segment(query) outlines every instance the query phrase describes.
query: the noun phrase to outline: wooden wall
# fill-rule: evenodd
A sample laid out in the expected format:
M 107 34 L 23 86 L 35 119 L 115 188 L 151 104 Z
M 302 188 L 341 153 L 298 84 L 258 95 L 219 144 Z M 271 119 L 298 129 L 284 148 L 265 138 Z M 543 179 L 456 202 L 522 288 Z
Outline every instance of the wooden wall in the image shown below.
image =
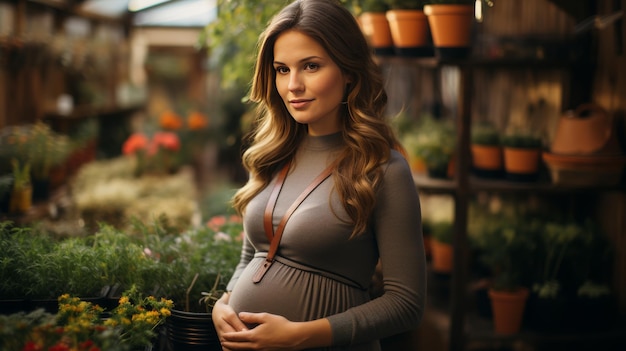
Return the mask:
M 592 93 L 594 102 L 602 106 L 615 120 L 617 133 L 621 141 L 622 148 L 626 151 L 626 14 L 623 14 L 621 21 L 595 32 L 598 53 Z M 598 207 L 598 215 L 602 220 L 606 231 L 613 240 L 616 257 L 614 279 L 619 295 L 620 310 L 622 315 L 626 315 L 626 193 L 622 192 L 617 194 L 606 194 Z M 603 15 L 611 14 L 619 9 L 626 12 L 626 0 L 599 0 L 598 5 L 598 14 Z
M 558 42 L 569 41 L 584 48 L 582 55 L 590 55 L 591 66 L 575 67 L 571 71 L 538 67 L 504 69 L 487 66 L 474 72 L 472 116 L 474 121 L 485 120 L 493 122 L 502 130 L 515 127 L 530 127 L 544 132 L 545 142 L 549 144 L 555 131 L 558 120 L 565 111 L 588 102 L 599 104 L 615 119 L 617 136 L 626 152 L 626 15 L 618 22 L 603 29 L 593 28 L 583 32 L 575 32 L 576 26 L 593 14 L 606 15 L 621 9 L 626 11 L 626 0 L 571 1 L 567 0 L 495 0 L 495 6 L 486 10 L 483 22 L 476 25 L 476 41 L 473 49 L 483 53 L 488 52 L 492 42 L 498 38 L 538 38 Z M 443 111 L 443 115 L 455 116 L 456 100 L 459 89 L 456 68 L 443 68 L 443 79 L 437 80 L 437 71 L 400 60 L 383 66 L 388 79 L 387 89 L 390 99 L 389 114 L 394 115 L 403 112 L 418 119 L 424 112 Z M 595 216 L 611 240 L 615 249 L 614 286 L 617 292 L 621 314 L 626 316 L 626 193 L 622 191 L 606 193 L 600 192 L 595 196 L 593 205 L 584 205 L 596 209 Z M 529 114 L 529 107 L 533 108 L 534 114 Z

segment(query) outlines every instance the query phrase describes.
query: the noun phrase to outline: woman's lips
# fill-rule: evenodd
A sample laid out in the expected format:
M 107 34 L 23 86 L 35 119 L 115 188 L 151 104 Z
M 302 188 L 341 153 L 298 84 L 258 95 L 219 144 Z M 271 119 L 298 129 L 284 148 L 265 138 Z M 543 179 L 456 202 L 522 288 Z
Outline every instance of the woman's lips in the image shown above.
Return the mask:
M 289 101 L 290 104 L 293 108 L 298 109 L 304 108 L 306 106 L 311 102 L 314 100 L 312 99 L 295 99 Z

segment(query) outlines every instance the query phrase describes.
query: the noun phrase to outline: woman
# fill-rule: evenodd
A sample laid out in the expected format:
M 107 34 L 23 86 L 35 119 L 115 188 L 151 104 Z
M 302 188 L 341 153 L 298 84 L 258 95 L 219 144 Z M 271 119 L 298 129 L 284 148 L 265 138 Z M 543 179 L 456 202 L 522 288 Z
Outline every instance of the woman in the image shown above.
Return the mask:
M 213 308 L 213 319 L 224 350 L 292 350 L 315 349 L 350 350 L 380 350 L 378 339 L 415 328 L 421 319 L 425 298 L 425 265 L 419 201 L 409 168 L 391 129 L 383 117 L 387 99 L 379 69 L 370 56 L 370 50 L 352 14 L 335 0 L 296 0 L 278 14 L 262 35 L 251 92 L 251 100 L 259 104 L 258 118 L 251 136 L 252 143 L 243 155 L 243 163 L 250 175 L 248 183 L 237 192 L 233 200 L 235 208 L 244 216 L 245 239 L 240 263 L 224 295 Z M 368 287 L 379 259 L 382 267 L 384 294 L 370 301 Z

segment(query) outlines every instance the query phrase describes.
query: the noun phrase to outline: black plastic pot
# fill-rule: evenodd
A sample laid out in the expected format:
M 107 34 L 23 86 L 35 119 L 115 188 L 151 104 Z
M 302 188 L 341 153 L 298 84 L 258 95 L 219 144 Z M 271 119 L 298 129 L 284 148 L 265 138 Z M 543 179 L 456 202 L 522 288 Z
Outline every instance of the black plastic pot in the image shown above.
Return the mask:
M 221 347 L 210 313 L 185 312 L 173 309 L 166 321 L 167 338 L 170 350 L 183 351 L 193 351 L 197 350 L 210 351 L 220 351 Z

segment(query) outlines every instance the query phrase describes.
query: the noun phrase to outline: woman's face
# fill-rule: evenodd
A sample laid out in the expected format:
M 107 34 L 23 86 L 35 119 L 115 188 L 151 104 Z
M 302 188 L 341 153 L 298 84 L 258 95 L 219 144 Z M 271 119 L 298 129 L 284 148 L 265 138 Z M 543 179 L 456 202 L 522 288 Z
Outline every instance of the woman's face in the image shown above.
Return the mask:
M 350 81 L 343 73 L 321 45 L 310 37 L 300 32 L 293 30 L 289 30 L 279 35 L 274 45 L 274 60 L 273 65 L 276 72 L 276 87 L 278 92 L 292 117 L 299 123 L 308 125 L 308 134 L 313 135 L 325 135 L 337 132 L 340 127 L 339 118 L 346 87 Z

